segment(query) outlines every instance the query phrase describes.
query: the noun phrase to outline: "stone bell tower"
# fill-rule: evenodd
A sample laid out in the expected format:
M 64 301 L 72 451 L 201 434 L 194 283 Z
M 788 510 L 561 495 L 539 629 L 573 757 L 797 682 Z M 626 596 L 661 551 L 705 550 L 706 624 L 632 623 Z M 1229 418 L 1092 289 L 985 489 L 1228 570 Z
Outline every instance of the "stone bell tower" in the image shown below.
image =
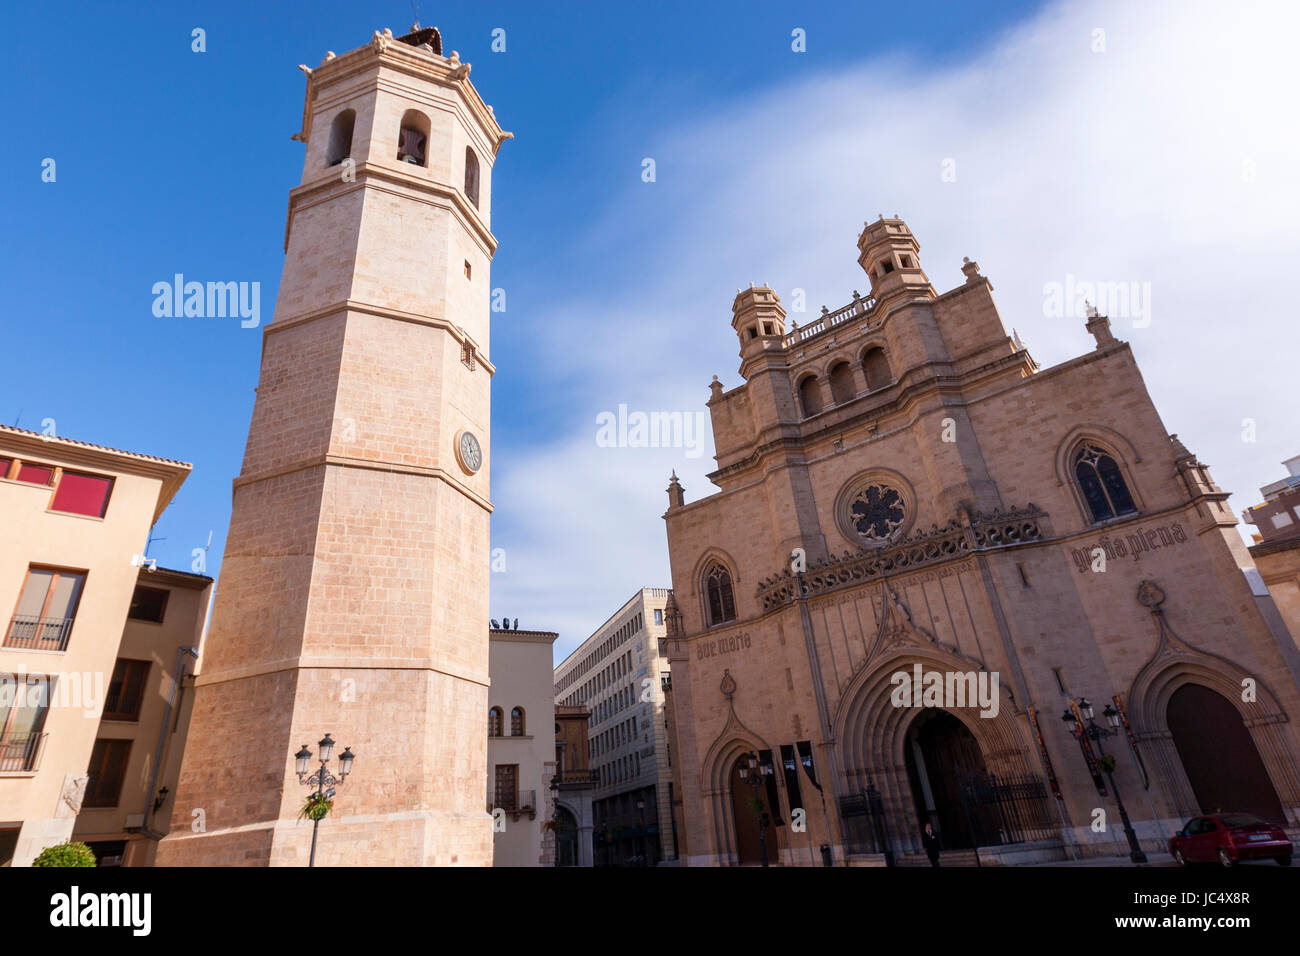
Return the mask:
M 317 862 L 323 865 L 491 865 L 491 819 L 486 811 L 490 421 L 489 266 L 497 244 L 490 230 L 491 168 L 499 146 L 508 137 L 468 79 L 471 66 L 443 53 L 438 30 L 415 28 L 405 37 L 376 31 L 370 43 L 309 69 L 301 139 L 307 146 L 302 182 L 289 196 L 285 263 L 274 320 L 264 331 L 260 378 L 241 474 L 234 480 L 233 511 L 214 611 L 196 685 L 192 721 L 169 834 L 159 847 L 159 865 L 306 865 L 312 828 L 297 819 L 307 793 L 294 772 L 293 752 L 328 733 L 357 755 L 352 774 L 337 789 L 333 812 L 320 824 Z

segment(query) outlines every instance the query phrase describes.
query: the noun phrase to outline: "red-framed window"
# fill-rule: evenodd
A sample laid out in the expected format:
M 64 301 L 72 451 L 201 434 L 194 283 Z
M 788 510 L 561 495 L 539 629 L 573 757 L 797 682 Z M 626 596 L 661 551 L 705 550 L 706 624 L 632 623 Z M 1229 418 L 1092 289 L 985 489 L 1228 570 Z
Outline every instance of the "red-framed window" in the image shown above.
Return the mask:
M 54 468 L 24 462 L 20 462 L 15 479 L 22 482 L 45 486 L 50 486 L 54 475 Z
M 49 510 L 98 518 L 104 517 L 113 484 L 111 477 L 76 472 L 64 471 L 60 477 Z

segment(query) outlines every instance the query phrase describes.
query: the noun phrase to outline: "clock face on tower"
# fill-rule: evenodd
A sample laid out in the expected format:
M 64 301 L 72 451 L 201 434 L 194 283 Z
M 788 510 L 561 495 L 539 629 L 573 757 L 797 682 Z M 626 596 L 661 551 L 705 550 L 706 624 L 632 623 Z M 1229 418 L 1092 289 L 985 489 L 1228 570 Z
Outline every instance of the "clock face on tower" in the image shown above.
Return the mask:
M 472 432 L 465 430 L 460 432 L 456 444 L 457 457 L 462 468 L 468 473 L 472 475 L 480 469 L 483 460 L 481 447 L 477 438 Z

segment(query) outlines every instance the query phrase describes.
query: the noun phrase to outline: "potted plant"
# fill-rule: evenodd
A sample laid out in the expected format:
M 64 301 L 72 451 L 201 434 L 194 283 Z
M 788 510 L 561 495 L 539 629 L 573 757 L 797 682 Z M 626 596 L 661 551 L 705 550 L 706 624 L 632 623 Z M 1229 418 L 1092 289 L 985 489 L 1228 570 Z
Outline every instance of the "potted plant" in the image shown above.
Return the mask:
M 34 867 L 94 867 L 98 864 L 94 853 L 87 844 L 80 842 L 69 841 L 45 848 L 31 864 Z
M 322 793 L 312 793 L 307 798 L 299 814 L 300 819 L 305 818 L 317 822 L 325 818 L 331 811 L 334 803 Z

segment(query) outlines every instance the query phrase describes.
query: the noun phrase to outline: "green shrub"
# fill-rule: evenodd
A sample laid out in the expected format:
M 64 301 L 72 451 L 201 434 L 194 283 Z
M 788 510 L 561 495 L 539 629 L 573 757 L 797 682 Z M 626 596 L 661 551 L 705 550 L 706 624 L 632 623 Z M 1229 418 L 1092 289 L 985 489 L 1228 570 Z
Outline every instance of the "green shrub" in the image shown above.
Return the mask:
M 42 851 L 31 865 L 35 867 L 95 867 L 97 863 L 96 857 L 90 847 L 84 843 L 71 841 L 49 847 Z

